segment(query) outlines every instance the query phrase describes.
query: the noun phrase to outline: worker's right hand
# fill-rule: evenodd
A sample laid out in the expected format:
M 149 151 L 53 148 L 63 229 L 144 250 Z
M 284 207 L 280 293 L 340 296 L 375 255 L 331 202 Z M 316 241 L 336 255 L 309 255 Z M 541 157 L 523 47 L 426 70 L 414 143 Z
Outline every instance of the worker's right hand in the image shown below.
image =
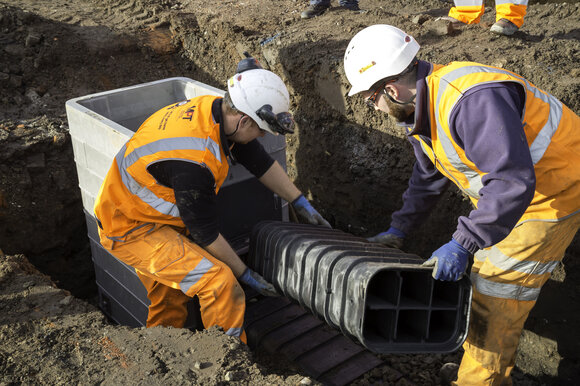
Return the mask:
M 432 254 L 431 258 L 424 262 L 421 266 L 433 267 L 432 275 L 434 279 L 446 281 L 457 281 L 464 275 L 471 253 L 461 245 L 453 239 L 452 240 L 438 249 Z
M 404 240 L 405 236 L 405 233 L 395 228 L 391 227 L 385 232 L 383 232 L 376 235 L 367 239 L 368 241 L 382 244 L 388 247 L 400 249 L 403 245 Z
M 244 272 L 239 278 L 241 282 L 249 286 L 255 290 L 259 293 L 265 296 L 279 296 L 272 284 L 267 282 L 263 277 L 256 272 L 248 268 Z

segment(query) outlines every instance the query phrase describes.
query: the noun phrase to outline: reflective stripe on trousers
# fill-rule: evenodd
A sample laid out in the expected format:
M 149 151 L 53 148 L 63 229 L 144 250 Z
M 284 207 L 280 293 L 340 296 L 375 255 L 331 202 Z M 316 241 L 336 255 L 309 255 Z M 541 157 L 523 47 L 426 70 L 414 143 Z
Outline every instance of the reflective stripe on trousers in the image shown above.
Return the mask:
M 454 7 L 451 8 L 448 15 L 466 24 L 478 24 L 485 11 L 483 0 L 454 0 Z M 496 16 L 496 21 L 502 18 L 509 20 L 520 28 L 523 24 L 527 9 L 528 0 L 495 0 Z
M 203 323 L 206 328 L 216 325 L 221 327 L 228 335 L 239 336 L 245 343 L 245 334 L 243 330 L 243 323 L 245 311 L 245 296 L 243 290 L 229 268 L 223 263 L 170 226 L 162 225 L 154 228 L 146 227 L 130 235 L 125 242 L 117 242 L 111 251 L 112 241 L 102 237 L 101 242 L 115 257 L 136 269 L 141 280 L 148 292 L 148 297 L 151 301 L 147 323 L 148 327 L 156 325 L 183 327 L 187 313 L 183 296 L 179 295 L 180 292 L 189 299 L 195 295 L 199 298 Z
M 541 287 L 549 278 L 553 270 L 562 259 L 566 250 L 580 227 L 580 215 L 574 215 L 558 222 L 538 221 L 526 222 L 515 228 L 504 240 L 492 247 L 476 252 L 472 270 L 473 292 L 472 306 L 468 336 L 463 346 L 465 350 L 458 375 L 457 385 L 500 385 L 511 384 L 510 373 L 515 363 L 516 352 L 523 326 L 538 297 Z

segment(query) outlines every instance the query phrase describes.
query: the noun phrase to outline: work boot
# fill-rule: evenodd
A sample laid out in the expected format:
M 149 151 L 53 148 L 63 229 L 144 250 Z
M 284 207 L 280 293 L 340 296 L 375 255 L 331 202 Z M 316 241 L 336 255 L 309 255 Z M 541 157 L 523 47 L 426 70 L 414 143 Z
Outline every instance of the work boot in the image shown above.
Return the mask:
M 501 19 L 494 23 L 490 29 L 491 32 L 497 34 L 508 36 L 510 36 L 514 34 L 514 33 L 520 28 L 510 21 L 504 18 L 501 18 Z
M 441 380 L 441 385 L 447 386 L 452 384 L 451 383 L 457 380 L 459 365 L 455 363 L 445 363 L 441 368 L 439 372 L 440 382 Z
M 301 13 L 301 18 L 304 19 L 309 19 L 320 15 L 324 13 L 329 7 L 329 5 L 317 4 L 315 5 L 309 5 L 309 6 L 306 10 Z
M 356 4 L 346 5 L 341 5 L 341 9 L 342 8 L 352 11 L 361 11 L 361 10 L 358 5 L 358 4 L 354 3 Z

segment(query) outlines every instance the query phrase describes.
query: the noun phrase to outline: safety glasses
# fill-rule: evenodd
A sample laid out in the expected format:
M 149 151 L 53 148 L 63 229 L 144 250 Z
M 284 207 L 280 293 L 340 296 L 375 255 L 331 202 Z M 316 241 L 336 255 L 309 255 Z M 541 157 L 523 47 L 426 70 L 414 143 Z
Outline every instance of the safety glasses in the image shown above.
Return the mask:
M 256 114 L 269 125 L 270 128 L 274 131 L 284 135 L 294 133 L 293 126 L 294 128 L 294 122 L 292 114 L 288 112 L 283 112 L 276 114 L 272 111 L 272 105 L 266 104 L 256 111 Z
M 389 79 L 384 79 L 374 84 L 369 90 L 374 90 L 372 94 L 367 98 L 366 97 L 365 102 L 369 107 L 374 108 L 380 95 L 384 92 L 391 101 L 395 101 L 389 94 L 386 90 L 385 87 L 389 84 L 397 82 L 400 78 L 400 74 L 399 76 L 393 77 Z M 409 71 L 406 71 L 401 74 L 404 74 Z
M 374 108 L 376 105 L 376 101 L 377 99 L 381 94 L 383 92 L 387 82 L 381 83 L 369 97 L 365 99 L 365 103 L 371 108 Z

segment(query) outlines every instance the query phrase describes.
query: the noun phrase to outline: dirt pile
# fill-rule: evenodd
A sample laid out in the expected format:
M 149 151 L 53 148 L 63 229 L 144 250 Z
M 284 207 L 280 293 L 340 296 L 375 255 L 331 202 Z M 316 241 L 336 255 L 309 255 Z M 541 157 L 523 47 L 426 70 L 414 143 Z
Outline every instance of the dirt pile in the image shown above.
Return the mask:
M 125 383 L 137 380 L 144 384 L 173 383 L 252 383 L 294 384 L 310 382 L 286 362 L 275 363 L 265 354 L 261 361 L 214 330 L 198 334 L 170 329 L 134 330 L 110 325 L 97 310 L 79 298 L 92 302 L 96 291 L 64 105 L 67 100 L 82 95 L 175 76 L 186 76 L 223 89 L 243 51 L 252 52 L 264 66 L 280 74 L 289 85 L 298 131 L 287 139 L 288 173 L 328 219 L 338 228 L 364 237 L 385 229 L 391 213 L 399 207 L 414 158 L 404 137 L 384 116 L 369 111 L 360 98 L 346 98 L 348 87 L 342 68 L 343 51 L 353 34 L 368 25 L 379 23 L 395 24 L 415 36 L 422 46 L 419 58 L 443 64 L 453 60 L 472 60 L 513 70 L 560 99 L 578 113 L 580 109 L 580 3 L 530 4 L 524 27 L 511 38 L 498 37 L 487 31 L 494 20 L 494 9 L 488 8 L 480 25 L 469 26 L 450 36 L 435 27 L 435 18 L 446 14 L 450 4 L 436 0 L 403 1 L 360 0 L 364 12 L 354 13 L 334 6 L 321 17 L 302 21 L 299 15 L 308 2 L 291 0 L 260 0 L 207 2 L 200 0 L 13 0 L 0 2 L 0 247 L 7 255 L 0 261 L 0 344 L 0 381 L 9 384 L 33 380 L 39 383 Z M 580 313 L 580 244 L 578 238 L 544 290 L 523 335 L 514 378 L 518 384 L 570 383 L 580 371 Z M 458 360 L 460 353 L 445 355 L 412 355 L 384 356 L 385 365 L 366 375 L 358 384 L 371 382 L 433 384 L 438 382 L 437 370 L 444 361 Z M 457 190 L 451 188 L 404 249 L 425 256 L 449 238 L 458 216 L 469 211 L 469 204 Z M 27 259 L 51 278 L 58 288 L 31 268 Z
M 0 380 L 1 384 L 141 384 L 154 385 L 225 384 L 230 382 L 249 384 L 253 382 L 261 384 L 294 385 L 311 380 L 298 374 L 277 374 L 269 370 L 265 374 L 255 362 L 249 349 L 236 338 L 232 338 L 215 328 L 201 332 L 170 328 L 134 329 L 110 325 L 105 319 L 101 312 L 87 303 L 72 296 L 67 291 L 56 288 L 48 277 L 39 273 L 22 255 L 3 256 L 0 265 L 0 310 L 2 314 L 0 325 L 0 366 L 2 370 Z

